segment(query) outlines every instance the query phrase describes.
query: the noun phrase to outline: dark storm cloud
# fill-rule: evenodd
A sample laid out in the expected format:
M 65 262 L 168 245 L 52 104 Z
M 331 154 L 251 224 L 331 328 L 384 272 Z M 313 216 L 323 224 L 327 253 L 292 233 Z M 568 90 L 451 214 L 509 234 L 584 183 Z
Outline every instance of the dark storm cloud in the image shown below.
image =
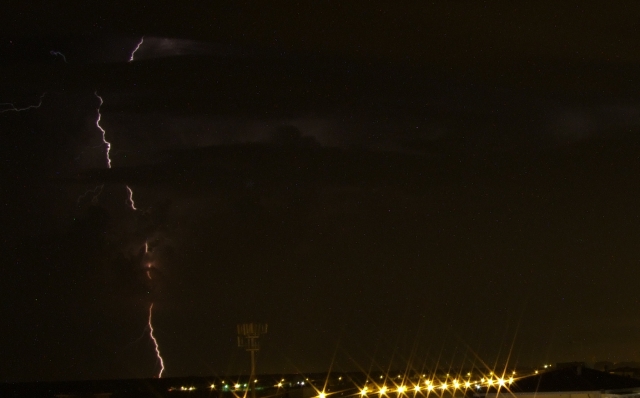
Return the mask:
M 189 55 L 200 55 L 211 54 L 214 50 L 214 46 L 208 43 L 176 38 L 158 37 L 146 37 L 139 39 L 140 46 L 135 53 L 134 60 L 140 60 L 167 57 Z
M 259 318 L 271 323 L 260 361 L 260 372 L 366 368 L 406 367 L 410 362 L 456 365 L 474 358 L 493 363 L 503 361 L 514 339 L 512 361 L 529 364 L 551 361 L 638 357 L 633 349 L 638 301 L 632 296 L 637 278 L 638 198 L 638 93 L 633 11 L 616 12 L 580 3 L 557 6 L 443 3 L 414 10 L 373 6 L 369 11 L 354 2 L 335 9 L 319 3 L 306 10 L 257 5 L 214 8 L 196 13 L 191 7 L 127 10 L 106 5 L 82 7 L 92 18 L 71 18 L 54 5 L 34 9 L 34 28 L 25 23 L 28 5 L 1 29 L 18 37 L 2 45 L 1 102 L 29 103 L 47 91 L 41 109 L 0 114 L 3 267 L 1 271 L 2 316 L 7 321 L 2 378 L 18 380 L 149 376 L 154 373 L 154 354 L 145 333 L 149 301 L 154 300 L 157 333 L 170 376 L 246 370 L 246 358 L 234 347 L 235 323 Z M 112 168 L 108 170 L 98 120 L 96 90 L 103 98 L 101 125 L 111 146 Z M 142 35 L 147 40 L 135 62 L 126 62 Z M 146 261 L 153 260 L 153 284 L 146 275 Z M 65 53 L 68 64 L 51 55 L 51 49 Z M 137 210 L 132 209 L 125 184 L 132 190 Z

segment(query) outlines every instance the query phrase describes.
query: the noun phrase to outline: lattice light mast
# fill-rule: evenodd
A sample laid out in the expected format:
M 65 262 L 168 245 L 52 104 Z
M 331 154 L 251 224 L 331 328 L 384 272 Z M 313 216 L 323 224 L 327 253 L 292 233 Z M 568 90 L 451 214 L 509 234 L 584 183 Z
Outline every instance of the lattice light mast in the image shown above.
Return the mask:
M 251 373 L 249 383 L 250 388 L 252 392 L 252 397 L 255 397 L 256 392 L 255 387 L 255 354 L 260 348 L 258 341 L 257 341 L 261 334 L 267 334 L 268 324 L 251 323 L 237 324 L 238 342 L 238 347 L 243 348 L 251 354 Z

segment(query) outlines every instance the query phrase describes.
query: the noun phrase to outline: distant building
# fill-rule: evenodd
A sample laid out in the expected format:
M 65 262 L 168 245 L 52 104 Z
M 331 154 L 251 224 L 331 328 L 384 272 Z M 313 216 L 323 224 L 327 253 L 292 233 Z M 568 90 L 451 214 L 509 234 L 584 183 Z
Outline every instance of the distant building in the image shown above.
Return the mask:
M 612 370 L 609 371 L 609 373 L 617 375 L 636 378 L 640 378 L 640 368 L 639 368 L 627 366 L 625 367 L 617 367 Z
M 516 380 L 511 385 L 503 387 L 499 390 L 495 388 L 488 389 L 484 388 L 474 394 L 476 398 L 613 398 L 640 398 L 640 380 L 632 378 L 591 369 L 581 365 L 573 366 L 566 364 L 557 369 Z

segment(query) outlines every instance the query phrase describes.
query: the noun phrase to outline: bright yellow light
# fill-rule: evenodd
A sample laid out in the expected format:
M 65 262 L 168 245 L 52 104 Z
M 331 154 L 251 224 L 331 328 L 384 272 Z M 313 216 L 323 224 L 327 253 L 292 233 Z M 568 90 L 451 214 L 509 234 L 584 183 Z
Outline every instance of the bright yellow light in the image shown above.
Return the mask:
M 241 387 L 241 385 L 239 384 L 235 384 L 234 387 L 235 388 L 237 389 Z
M 509 384 L 513 383 L 514 379 L 513 377 L 510 377 L 508 381 Z
M 379 378 L 382 379 L 383 377 L 381 374 Z
M 506 385 L 505 384 L 505 380 L 502 378 L 500 378 L 497 380 L 499 385 L 502 386 Z
M 487 383 L 489 386 L 493 385 L 493 381 L 492 379 L 488 379 L 487 382 Z
M 416 391 L 420 391 L 420 387 L 417 383 L 414 387 L 415 392 Z
M 427 389 L 428 391 L 432 391 L 434 387 L 433 385 L 429 384 L 427 387 Z
M 466 382 L 465 383 L 465 388 L 469 388 L 471 385 L 472 384 L 468 381 Z
M 399 392 L 397 393 L 404 393 L 406 391 L 406 387 L 404 386 L 399 386 L 397 391 Z
M 538 370 L 534 370 L 536 371 L 533 373 L 538 374 Z
M 338 379 L 338 380 L 342 380 L 342 376 L 341 375 Z
M 367 394 L 367 387 L 364 387 L 360 392 L 361 395 L 364 396 Z
M 326 396 L 324 392 L 320 392 L 318 396 L 318 398 L 326 398 Z
M 380 388 L 380 394 L 386 394 L 387 390 L 387 388 L 388 387 L 384 386 Z
M 282 387 L 283 383 L 282 385 L 282 382 L 279 382 L 277 385 L 277 387 Z
M 447 386 L 445 383 L 443 383 L 440 388 L 443 390 L 446 390 Z
M 215 387 L 215 384 L 211 384 L 210 387 L 212 389 L 216 388 Z
M 425 384 L 428 385 L 432 384 L 431 383 L 431 381 L 429 380 L 425 380 Z
M 459 388 L 459 383 L 455 378 L 453 381 L 453 386 L 455 389 Z

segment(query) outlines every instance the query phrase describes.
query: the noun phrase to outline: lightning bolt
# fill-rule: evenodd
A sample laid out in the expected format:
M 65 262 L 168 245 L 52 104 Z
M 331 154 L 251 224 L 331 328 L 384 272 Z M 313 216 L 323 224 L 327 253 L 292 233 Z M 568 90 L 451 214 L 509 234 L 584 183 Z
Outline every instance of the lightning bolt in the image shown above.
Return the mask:
M 143 35 L 141 39 L 131 54 L 130 58 L 128 62 L 133 62 L 134 60 L 134 56 L 135 54 L 143 43 L 144 41 L 144 37 Z
M 106 140 L 106 134 L 105 130 L 101 127 L 100 123 L 101 119 L 101 114 L 100 109 L 103 103 L 102 97 L 98 95 L 97 91 L 93 93 L 100 101 L 99 105 L 97 109 L 97 115 L 96 124 L 97 128 L 101 131 L 103 144 L 106 148 L 106 153 L 107 167 L 111 169 L 111 164 L 110 153 L 111 143 Z M 92 204 L 96 204 L 101 193 L 104 187 L 104 184 L 101 184 L 92 189 L 88 190 L 78 198 L 77 203 L 79 204 L 82 199 L 91 193 L 93 194 L 91 202 Z
M 161 369 L 160 370 L 158 374 L 158 378 L 161 378 L 164 371 L 164 364 L 163 359 L 160 352 L 158 343 L 154 335 L 154 330 L 152 324 L 153 302 L 150 306 L 149 311 L 148 326 L 150 331 L 149 335 L 153 342 L 154 342 L 156 354 L 160 364 Z
M 153 307 L 154 303 L 152 302 L 149 308 L 149 312 L 148 323 L 149 335 L 154 344 L 157 359 L 160 365 L 160 370 L 157 377 L 161 378 L 165 368 L 164 365 L 164 361 L 161 355 L 158 342 L 154 334 L 154 330 L 152 322 Z M 150 281 L 152 278 L 151 273 L 152 265 L 149 261 L 147 264 L 147 269 L 146 274 Z M 148 242 L 145 242 L 145 254 L 149 253 L 149 249 Z
M 137 210 L 136 206 L 135 208 L 135 203 L 133 199 L 133 192 L 131 188 L 127 185 L 126 188 L 129 194 L 129 195 L 128 199 L 126 203 L 130 206 L 133 211 Z
M 62 57 L 63 60 L 66 64 L 67 62 L 65 55 L 63 53 L 56 51 L 52 50 L 51 49 L 50 54 L 54 56 L 58 56 Z
M 153 321 L 153 302 L 150 303 L 149 310 L 148 323 L 147 327 L 149 331 L 149 337 L 153 342 L 157 360 L 160 365 L 160 369 L 157 377 L 161 378 L 164 371 L 165 370 L 164 361 L 161 354 L 158 342 L 154 334 Z M 96 91 L 94 94 L 100 101 L 97 111 L 96 127 L 101 131 L 103 144 L 106 149 L 105 154 L 107 162 L 107 166 L 110 170 L 112 166 L 110 155 L 111 143 L 106 138 L 106 132 L 100 124 L 101 118 L 101 114 L 100 109 L 104 102 L 102 98 Z M 133 199 L 133 190 L 127 184 L 125 186 L 128 192 L 128 198 L 126 202 L 134 211 L 138 210 Z M 153 266 L 152 262 L 147 262 L 146 267 L 146 275 L 149 280 L 152 280 L 152 270 Z M 94 192 L 94 200 L 97 200 L 97 197 L 102 190 L 102 186 L 93 189 L 84 194 L 81 198 L 85 196 L 90 192 Z M 144 40 L 143 36 L 140 41 L 132 53 L 129 62 L 133 62 L 135 53 L 140 47 Z M 147 257 L 150 252 L 148 241 L 146 241 L 144 246 L 145 254 Z
M 7 107 L 4 109 L 0 109 L 0 114 L 3 113 L 11 111 L 16 112 L 26 111 L 27 110 L 40 108 L 41 104 L 42 106 L 43 99 L 46 94 L 47 93 L 43 93 L 40 97 L 39 103 L 36 105 L 32 105 L 22 108 L 18 108 L 12 103 L 0 103 L 0 107 Z
M 97 91 L 93 94 L 99 99 L 100 103 L 97 109 L 98 116 L 96 122 L 97 128 L 101 131 L 102 135 L 102 139 L 104 144 L 106 148 L 106 156 L 107 164 L 108 168 L 111 168 L 111 162 L 110 155 L 111 143 L 106 140 L 106 131 L 102 128 L 100 124 L 101 118 L 101 114 L 100 109 L 104 102 L 101 96 L 97 95 Z

